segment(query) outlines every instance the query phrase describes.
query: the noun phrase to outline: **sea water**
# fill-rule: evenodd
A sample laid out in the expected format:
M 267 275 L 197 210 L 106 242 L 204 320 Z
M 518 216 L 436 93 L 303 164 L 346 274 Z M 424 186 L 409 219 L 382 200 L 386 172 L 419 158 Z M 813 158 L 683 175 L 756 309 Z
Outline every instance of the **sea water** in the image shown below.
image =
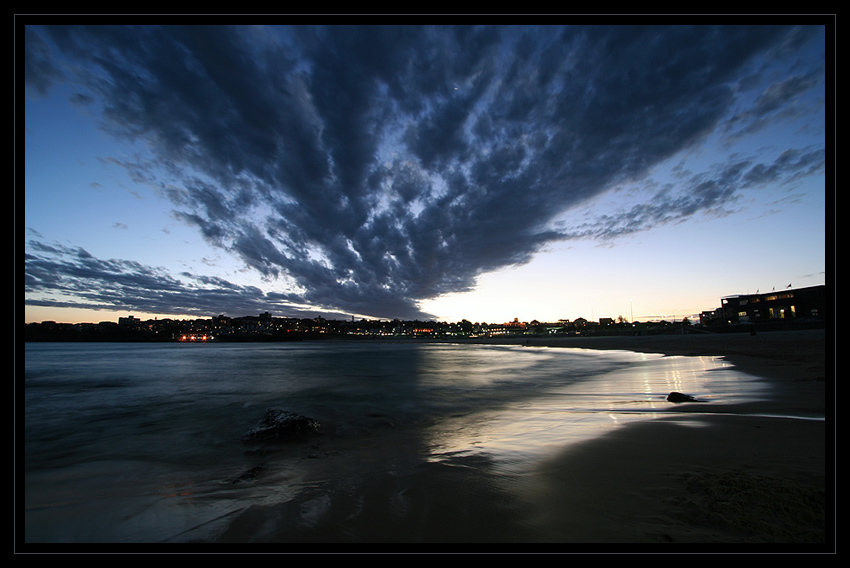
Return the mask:
M 23 527 L 26 542 L 140 543 L 233 541 L 246 542 L 407 542 L 534 539 L 533 530 L 522 522 L 522 505 L 513 498 L 525 470 L 549 454 L 627 423 L 666 415 L 673 408 L 665 399 L 670 391 L 688 392 L 712 404 L 741 402 L 757 397 L 761 383 L 714 357 L 673 357 L 624 351 L 414 342 L 323 341 L 287 343 L 99 343 L 26 343 L 25 351 L 23 390 L 23 436 L 17 438 L 24 464 Z M 246 443 L 241 438 L 272 407 L 311 417 L 321 423 L 320 434 L 290 441 Z M 471 518 L 489 518 L 487 527 Z

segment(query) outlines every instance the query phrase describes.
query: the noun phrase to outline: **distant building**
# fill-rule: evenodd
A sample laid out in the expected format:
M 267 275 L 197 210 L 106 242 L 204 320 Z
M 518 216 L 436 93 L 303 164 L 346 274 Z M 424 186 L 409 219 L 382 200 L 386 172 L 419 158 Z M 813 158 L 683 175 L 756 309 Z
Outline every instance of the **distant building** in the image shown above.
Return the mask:
M 709 325 L 721 323 L 724 323 L 723 308 L 715 308 L 717 309 L 702 311 L 700 314 L 700 324 L 705 325 Z
M 728 324 L 765 322 L 769 320 L 800 318 L 822 318 L 826 316 L 826 293 L 824 285 L 795 289 L 788 288 L 782 291 L 774 291 L 764 294 L 757 294 L 738 295 L 721 298 L 721 307 L 713 312 L 703 312 L 701 319 L 705 323 L 719 323 Z

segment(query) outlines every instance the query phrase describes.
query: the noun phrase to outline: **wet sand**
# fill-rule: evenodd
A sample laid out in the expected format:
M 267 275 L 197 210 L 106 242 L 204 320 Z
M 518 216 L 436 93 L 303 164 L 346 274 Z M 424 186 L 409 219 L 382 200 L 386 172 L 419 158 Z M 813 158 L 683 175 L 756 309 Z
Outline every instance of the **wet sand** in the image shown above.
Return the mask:
M 725 552 L 725 545 L 744 545 L 771 550 L 786 544 L 796 551 L 825 552 L 834 551 L 834 429 L 831 404 L 834 385 L 827 333 L 817 330 L 747 334 L 687 335 L 545 339 L 531 340 L 529 345 L 599 349 L 620 349 L 676 355 L 720 355 L 744 372 L 771 383 L 766 400 L 731 406 L 681 404 L 675 416 L 627 425 L 599 438 L 569 448 L 536 467 L 528 487 L 528 500 L 537 504 L 539 526 L 547 527 L 544 542 L 669 544 L 671 551 Z M 691 543 L 684 548 L 675 548 L 675 543 Z
M 762 552 L 829 553 L 834 551 L 833 431 L 832 410 L 826 407 L 827 394 L 834 390 L 825 331 L 744 334 L 502 340 L 493 343 L 520 343 L 540 347 L 572 347 L 627 350 L 675 355 L 720 355 L 746 373 L 770 383 L 767 399 L 739 405 L 681 403 L 670 416 L 625 424 L 600 437 L 570 445 L 538 463 L 529 463 L 521 473 L 493 473 L 492 465 L 460 462 L 420 464 L 413 468 L 387 467 L 386 457 L 404 455 L 405 444 L 391 436 L 374 441 L 374 460 L 363 450 L 351 476 L 329 459 L 325 473 L 316 470 L 317 490 L 267 511 L 256 508 L 244 513 L 214 540 L 220 543 L 287 543 L 296 551 L 392 553 L 612 553 L 655 552 L 695 553 Z M 304 523 L 313 516 L 322 522 Z M 338 542 L 357 543 L 353 548 Z

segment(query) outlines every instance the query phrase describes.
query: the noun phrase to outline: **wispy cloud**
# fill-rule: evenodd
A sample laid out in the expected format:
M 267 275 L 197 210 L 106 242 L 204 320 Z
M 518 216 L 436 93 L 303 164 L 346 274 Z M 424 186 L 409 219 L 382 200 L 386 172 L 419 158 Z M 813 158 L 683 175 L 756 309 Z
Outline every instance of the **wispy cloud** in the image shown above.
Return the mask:
M 680 222 L 692 218 L 699 213 L 722 216 L 735 212 L 741 191 L 777 182 L 790 183 L 798 179 L 823 171 L 827 162 L 823 148 L 813 149 L 789 149 L 783 152 L 771 163 L 758 162 L 751 158 L 731 157 L 727 163 L 717 165 L 709 171 L 687 176 L 673 184 L 666 184 L 659 188 L 648 188 L 642 193 L 647 196 L 645 200 L 630 207 L 620 209 L 583 223 L 568 225 L 560 224 L 564 239 L 593 239 L 605 241 L 648 230 L 661 225 Z
M 480 273 L 526 262 L 550 242 L 572 238 L 606 238 L 733 204 L 742 186 L 803 175 L 823 167 L 823 148 L 789 148 L 778 160 L 731 162 L 718 171 L 693 177 L 684 189 L 662 192 L 629 210 L 588 226 L 554 227 L 555 218 L 617 184 L 640 179 L 656 165 L 701 142 L 722 127 L 737 134 L 798 110 L 795 98 L 822 88 L 822 69 L 797 67 L 793 75 L 771 75 L 791 44 L 800 45 L 818 35 L 818 27 L 749 26 L 433 27 L 365 26 L 266 28 L 215 26 L 59 26 L 27 30 L 27 84 L 33 94 L 45 93 L 58 78 L 72 78 L 109 133 L 145 144 L 148 151 L 133 161 L 107 157 L 125 167 L 135 181 L 153 186 L 172 203 L 179 218 L 268 278 L 287 276 L 297 284 L 297 302 L 381 317 L 421 317 L 418 300 L 471 289 Z M 221 301 L 244 294 L 269 302 L 270 294 L 217 282 L 207 289 L 125 261 L 95 261 L 79 251 L 41 249 L 27 260 L 28 283 L 32 292 L 56 287 L 97 303 L 128 302 L 133 284 L 151 295 L 135 306 L 216 311 L 206 299 Z M 103 279 L 98 293 L 84 279 Z
M 183 272 L 175 276 L 161 268 L 148 266 L 132 261 L 117 259 L 100 260 L 81 248 L 30 240 L 26 261 L 26 288 L 29 294 L 27 304 L 60 307 L 86 308 L 96 310 L 126 310 L 153 313 L 193 315 L 199 317 L 225 312 L 241 315 L 280 310 L 294 316 L 315 314 L 315 310 L 303 304 L 303 299 L 296 294 L 265 293 L 257 287 L 236 284 L 221 278 Z

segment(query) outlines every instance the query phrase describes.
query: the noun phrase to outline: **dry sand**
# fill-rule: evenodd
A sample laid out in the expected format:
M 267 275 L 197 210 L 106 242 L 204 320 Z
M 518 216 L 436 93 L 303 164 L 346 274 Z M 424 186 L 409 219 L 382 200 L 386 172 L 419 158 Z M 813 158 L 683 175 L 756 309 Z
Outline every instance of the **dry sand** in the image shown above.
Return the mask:
M 537 467 L 528 486 L 528 499 L 539 504 L 540 526 L 549 527 L 544 541 L 582 543 L 703 543 L 710 547 L 686 548 L 690 551 L 726 550 L 714 544 L 761 543 L 769 547 L 788 543 L 805 551 L 830 552 L 834 551 L 834 435 L 832 397 L 835 388 L 827 354 L 833 352 L 823 329 L 766 333 L 619 337 L 594 337 L 530 340 L 530 345 L 600 349 L 620 349 L 676 355 L 720 355 L 744 372 L 771 382 L 770 399 L 732 407 L 682 403 L 676 416 L 624 426 L 603 437 L 572 447 Z

